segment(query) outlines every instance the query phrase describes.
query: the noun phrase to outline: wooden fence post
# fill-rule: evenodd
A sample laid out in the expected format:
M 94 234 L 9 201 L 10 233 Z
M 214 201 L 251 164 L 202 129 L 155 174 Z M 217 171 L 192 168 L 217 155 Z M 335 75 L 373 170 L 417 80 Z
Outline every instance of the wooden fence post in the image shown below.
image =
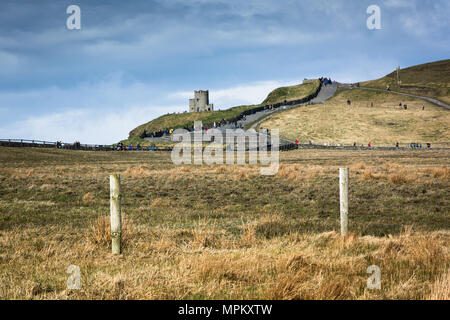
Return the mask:
M 122 233 L 121 226 L 121 198 L 120 177 L 117 173 L 113 175 L 110 175 L 110 202 L 111 224 L 112 252 L 112 254 L 121 254 L 121 237 Z
M 348 212 L 349 204 L 348 200 L 349 180 L 349 168 L 340 168 L 340 177 L 339 181 L 340 189 L 340 215 L 341 233 L 342 237 L 346 235 L 348 231 Z

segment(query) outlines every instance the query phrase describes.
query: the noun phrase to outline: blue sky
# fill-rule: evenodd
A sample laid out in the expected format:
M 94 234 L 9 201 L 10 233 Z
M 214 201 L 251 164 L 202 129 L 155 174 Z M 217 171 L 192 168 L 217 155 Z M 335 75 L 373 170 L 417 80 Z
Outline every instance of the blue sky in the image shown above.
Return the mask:
M 279 86 L 295 84 L 306 78 L 325 76 L 344 82 L 354 82 L 378 78 L 394 70 L 398 64 L 403 67 L 450 58 L 450 2 L 446 0 L 335 0 L 273 1 L 259 0 L 233 1 L 186 0 L 144 1 L 88 1 L 44 0 L 36 1 L 0 0 L 0 138 L 23 138 L 106 144 L 126 138 L 131 129 L 162 114 L 187 110 L 189 97 L 198 89 L 210 89 L 210 101 L 222 109 L 238 105 L 260 103 L 271 90 Z M 66 25 L 66 8 L 73 3 L 81 8 L 81 30 L 67 30 Z M 367 30 L 367 7 L 374 4 L 381 8 L 381 30 Z

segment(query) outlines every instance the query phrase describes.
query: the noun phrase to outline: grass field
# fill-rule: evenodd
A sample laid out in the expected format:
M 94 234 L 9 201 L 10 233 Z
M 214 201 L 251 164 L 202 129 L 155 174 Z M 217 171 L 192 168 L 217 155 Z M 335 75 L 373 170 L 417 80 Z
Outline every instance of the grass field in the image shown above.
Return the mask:
M 450 111 L 421 100 L 397 95 L 385 92 L 370 91 L 361 89 L 341 90 L 333 98 L 327 101 L 322 105 L 314 105 L 293 109 L 276 115 L 261 124 L 263 128 L 279 129 L 282 137 L 295 141 L 297 139 L 302 142 L 314 141 L 316 143 L 338 143 L 351 145 L 355 142 L 366 145 L 370 142 L 376 146 L 395 146 L 396 141 L 405 147 L 414 142 L 425 144 L 430 142 L 434 146 L 441 146 L 448 147 L 450 143 Z M 404 110 L 399 107 L 400 102 L 408 106 L 408 110 Z M 347 100 L 351 100 L 351 106 L 347 106 Z M 426 107 L 422 111 L 422 105 Z
M 444 60 L 440 61 L 424 64 L 403 69 L 400 70 L 399 75 L 401 82 L 400 87 L 397 82 L 397 72 L 395 71 L 383 78 L 366 82 L 362 82 L 361 86 L 383 89 L 386 89 L 387 84 L 391 86 L 391 90 L 434 98 L 450 104 L 450 60 Z
M 449 216 L 450 160 L 448 151 L 397 152 L 351 151 L 295 151 L 281 154 L 281 163 L 278 175 L 272 177 L 260 176 L 257 166 L 240 167 L 236 166 L 176 167 L 170 162 L 170 153 L 128 152 L 86 152 L 63 150 L 1 147 L 0 155 L 0 299 L 384 299 L 450 299 L 450 221 Z M 121 256 L 110 255 L 108 227 L 109 203 L 109 177 L 111 173 L 121 173 L 123 196 L 124 249 Z M 339 237 L 338 167 L 350 166 L 350 234 L 344 238 Z M 366 268 L 377 264 L 381 268 L 382 290 L 368 290 Z M 82 289 L 66 290 L 68 265 L 77 265 L 81 268 Z

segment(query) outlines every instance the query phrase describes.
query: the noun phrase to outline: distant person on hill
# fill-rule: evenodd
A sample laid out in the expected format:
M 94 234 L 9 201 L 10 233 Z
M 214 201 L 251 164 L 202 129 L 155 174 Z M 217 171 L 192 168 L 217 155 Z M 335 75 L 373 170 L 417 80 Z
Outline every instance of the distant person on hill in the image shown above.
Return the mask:
M 408 109 L 408 108 L 406 104 L 403 106 L 405 111 L 406 110 Z
M 371 103 L 371 107 L 374 107 L 374 103 L 372 101 Z
M 299 140 L 296 140 L 295 143 L 298 144 L 299 144 Z
M 427 148 L 430 149 L 431 148 L 431 144 L 429 143 L 427 143 Z
M 425 107 L 426 106 L 422 105 L 422 111 L 426 110 L 425 109 Z
M 347 105 L 350 106 L 351 104 L 351 100 L 347 100 Z
M 401 109 L 402 107 L 402 103 L 400 101 L 399 106 Z
M 389 91 L 390 91 L 390 85 L 387 85 L 386 90 Z
M 399 149 L 399 142 L 396 142 L 396 149 Z
M 372 146 L 371 142 L 368 143 L 368 148 L 370 149 Z

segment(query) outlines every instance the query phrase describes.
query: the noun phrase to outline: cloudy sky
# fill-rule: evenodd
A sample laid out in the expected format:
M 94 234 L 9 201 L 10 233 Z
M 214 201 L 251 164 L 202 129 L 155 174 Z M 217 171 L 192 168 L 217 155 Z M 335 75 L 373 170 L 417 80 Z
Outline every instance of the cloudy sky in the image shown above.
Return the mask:
M 296 84 L 305 78 L 328 76 L 341 82 L 354 82 L 378 78 L 392 71 L 398 65 L 403 67 L 450 58 L 450 0 L 244 0 L 154 0 L 115 1 L 73 0 L 0 0 L 0 138 L 23 138 L 43 140 L 106 144 L 126 138 L 131 129 L 162 114 L 187 110 L 189 97 L 198 89 L 210 89 L 210 101 L 222 109 L 238 105 L 260 103 L 271 90 L 282 85 Z M 81 8 L 81 30 L 67 30 L 67 7 L 74 4 Z M 381 30 L 367 30 L 367 7 L 374 4 L 381 8 Z

